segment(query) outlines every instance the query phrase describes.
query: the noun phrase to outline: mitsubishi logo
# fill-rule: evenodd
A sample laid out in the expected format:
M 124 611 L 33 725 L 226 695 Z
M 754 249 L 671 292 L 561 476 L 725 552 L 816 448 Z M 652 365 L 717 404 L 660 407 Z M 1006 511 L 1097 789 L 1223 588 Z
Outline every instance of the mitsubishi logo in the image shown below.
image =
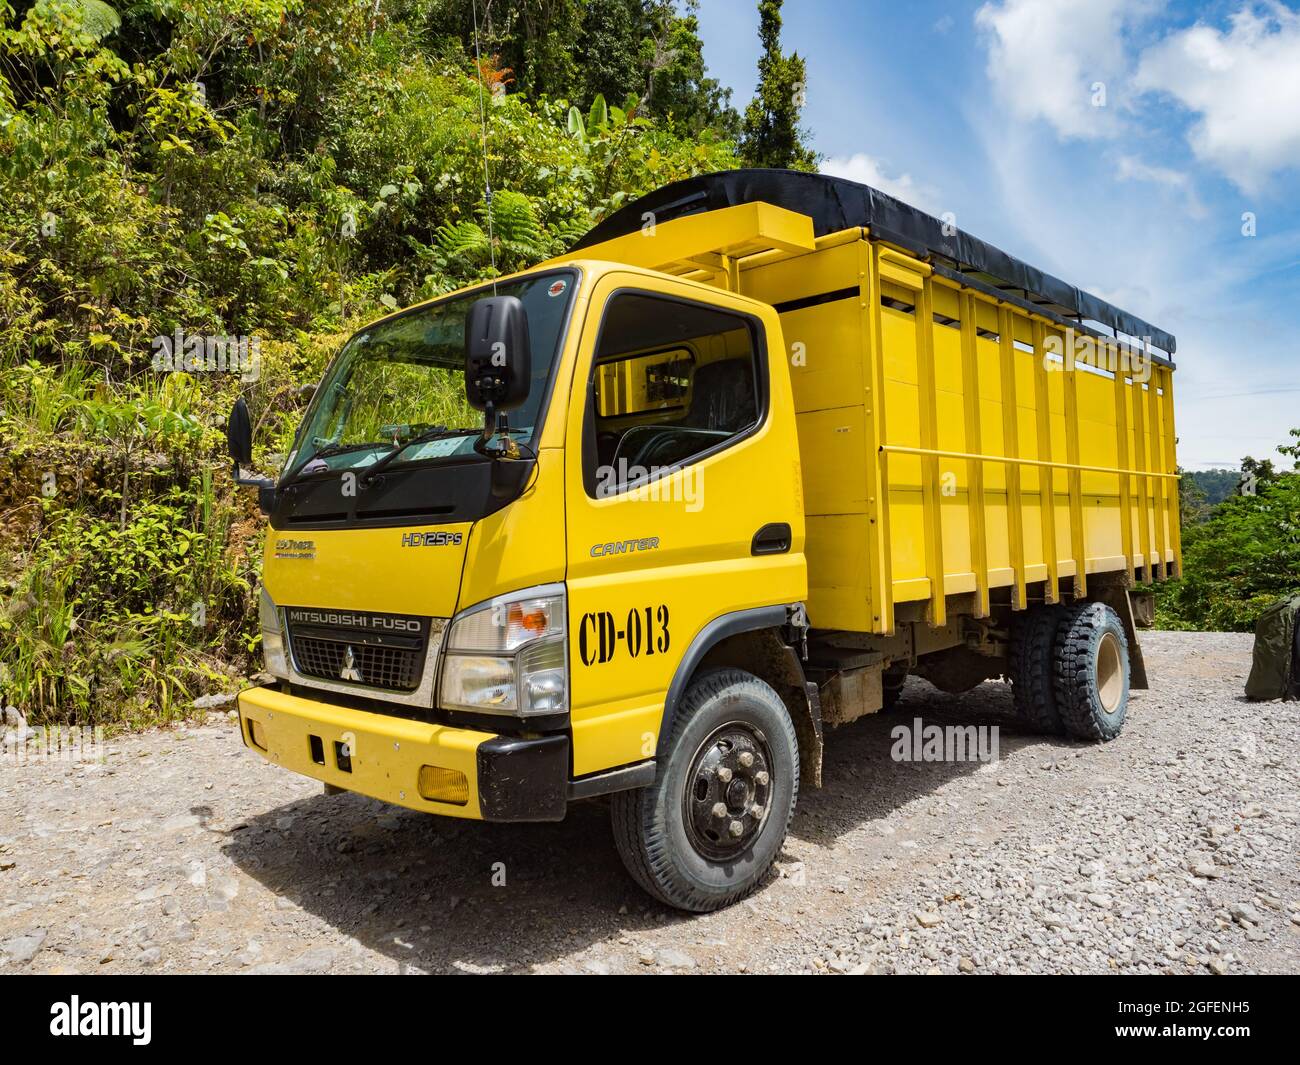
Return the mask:
M 365 682 L 361 672 L 356 666 L 353 647 L 349 645 L 346 649 L 341 670 L 339 676 L 341 680 L 359 683 Z

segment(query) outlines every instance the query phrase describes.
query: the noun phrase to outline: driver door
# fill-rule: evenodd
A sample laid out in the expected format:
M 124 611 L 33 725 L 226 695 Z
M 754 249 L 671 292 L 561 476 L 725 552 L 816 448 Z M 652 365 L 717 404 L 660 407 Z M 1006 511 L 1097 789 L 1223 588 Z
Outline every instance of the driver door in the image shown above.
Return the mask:
M 731 611 L 802 600 L 806 593 L 797 447 L 786 370 L 778 360 L 777 403 L 768 362 L 769 332 L 780 333 L 775 314 L 767 308 L 726 292 L 664 278 L 615 272 L 597 281 L 576 362 L 566 441 L 566 491 L 571 698 L 575 776 L 642 761 L 655 754 L 666 692 L 691 641 L 711 620 Z M 792 530 L 784 552 L 754 551 L 758 530 L 783 523 Z

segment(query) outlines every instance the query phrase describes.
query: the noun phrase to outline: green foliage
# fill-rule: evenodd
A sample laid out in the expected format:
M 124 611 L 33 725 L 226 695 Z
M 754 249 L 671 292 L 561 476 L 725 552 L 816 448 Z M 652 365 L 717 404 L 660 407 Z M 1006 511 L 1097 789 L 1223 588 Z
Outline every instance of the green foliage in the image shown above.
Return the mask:
M 581 82 L 558 94 L 585 105 L 597 96 L 621 101 L 644 93 L 647 77 L 644 64 L 648 27 L 645 16 L 646 4 L 639 0 L 587 0 L 582 27 L 582 47 Z
M 1251 631 L 1260 612 L 1273 601 L 1300 591 L 1300 465 L 1295 472 L 1279 473 L 1266 464 L 1247 459 L 1242 469 L 1266 473 L 1252 482 L 1253 492 L 1233 494 L 1206 512 L 1201 521 L 1183 524 L 1183 578 L 1158 588 L 1158 621 L 1163 627 L 1242 631 Z M 1295 444 L 1279 448 L 1285 454 L 1295 454 Z M 1292 430 L 1292 435 L 1300 439 L 1300 431 Z
M 659 32 L 651 37 L 648 47 L 648 76 L 643 106 L 654 114 L 668 118 L 674 127 L 698 135 L 711 132 L 728 140 L 738 140 L 741 133 L 741 117 L 731 105 L 731 90 L 708 76 L 699 29 L 696 0 L 688 0 L 685 16 L 677 16 L 672 2 L 653 5 L 662 11 L 655 24 Z
M 748 166 L 811 170 L 816 168 L 817 156 L 806 144 L 806 134 L 798 125 L 806 90 L 806 73 L 804 61 L 797 53 L 785 54 L 780 46 L 781 14 L 782 0 L 759 0 L 760 38 L 764 49 L 759 61 L 759 80 L 757 94 L 745 111 L 741 153 Z
M 425 22 L 431 35 L 473 54 L 475 47 L 474 5 L 478 5 L 478 50 L 490 70 L 503 73 L 518 91 L 535 100 L 543 96 L 569 101 L 585 111 L 598 96 L 638 109 L 680 133 L 731 141 L 739 135 L 739 116 L 730 105 L 730 93 L 707 75 L 698 23 L 698 0 L 494 0 L 443 0 L 433 4 Z
M 1241 474 L 1240 470 L 1220 469 L 1197 471 L 1185 471 L 1181 482 L 1184 491 L 1199 492 L 1207 506 L 1216 506 L 1235 493 L 1240 486 Z
M 191 698 L 217 674 L 215 656 L 236 653 L 248 642 L 238 638 L 241 625 L 209 622 L 206 604 L 233 600 L 241 615 L 251 597 L 248 581 L 225 566 L 212 566 L 213 531 L 194 528 L 190 523 L 194 500 L 178 489 L 135 508 L 126 526 L 78 512 L 47 506 L 48 524 L 0 620 L 6 655 L 0 678 L 7 699 L 25 709 L 32 720 L 129 723 L 173 715 L 176 697 Z
M 100 39 L 116 31 L 121 26 L 121 20 L 116 10 L 102 0 L 78 0 L 70 6 L 78 19 L 81 32 L 96 39 Z
M 352 330 L 389 310 L 493 275 L 529 266 L 561 251 L 609 210 L 670 180 L 735 165 L 734 148 L 721 130 L 681 121 L 703 74 L 669 4 L 567 0 L 493 4 L 482 64 L 473 64 L 470 0 L 151 0 L 113 5 L 94 0 L 39 0 L 18 10 L 0 0 L 0 464 L 0 698 L 40 721 L 146 721 L 183 712 L 194 694 L 243 684 L 258 639 L 255 597 L 263 524 L 250 493 L 235 490 L 226 471 L 221 424 L 236 395 L 246 396 L 256 423 L 254 464 L 271 473 L 287 454 L 310 386 Z M 256 374 L 163 372 L 157 356 L 178 338 L 244 338 L 260 355 Z M 693 65 L 669 113 L 637 104 L 652 77 L 645 45 L 652 31 L 679 34 L 652 92 L 666 102 L 678 47 Z M 618 43 L 599 72 L 576 62 L 587 31 Z M 462 423 L 459 393 L 430 399 Z M 490 219 L 483 190 L 494 189 Z
M 548 250 L 553 244 L 544 238 L 535 207 L 528 197 L 518 192 L 504 190 L 493 196 L 490 210 L 486 203 L 477 210 L 482 225 L 467 219 L 437 230 L 439 248 L 447 265 L 454 268 L 458 261 L 468 259 L 481 267 L 484 262 L 494 260 L 501 271 L 511 272 L 545 257 Z

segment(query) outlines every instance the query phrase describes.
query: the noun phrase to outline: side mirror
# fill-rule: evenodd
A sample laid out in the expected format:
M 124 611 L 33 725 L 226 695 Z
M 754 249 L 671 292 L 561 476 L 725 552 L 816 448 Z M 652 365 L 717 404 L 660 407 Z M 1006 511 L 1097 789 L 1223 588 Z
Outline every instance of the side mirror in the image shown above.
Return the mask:
M 252 427 L 246 400 L 241 396 L 236 399 L 227 423 L 227 438 L 228 452 L 237 468 L 252 463 Z
M 246 477 L 241 473 L 241 466 L 250 464 L 252 459 L 252 427 L 246 400 L 242 396 L 236 399 L 227 423 L 227 438 L 228 452 L 234 464 L 234 479 L 236 484 L 259 488 L 259 506 L 263 513 L 269 514 L 274 502 L 275 482 L 266 478 Z
M 465 383 L 468 402 L 473 408 L 490 414 L 516 408 L 526 400 L 530 389 L 531 362 L 527 314 L 520 300 L 512 295 L 480 298 L 470 307 L 465 326 L 465 344 L 466 356 Z

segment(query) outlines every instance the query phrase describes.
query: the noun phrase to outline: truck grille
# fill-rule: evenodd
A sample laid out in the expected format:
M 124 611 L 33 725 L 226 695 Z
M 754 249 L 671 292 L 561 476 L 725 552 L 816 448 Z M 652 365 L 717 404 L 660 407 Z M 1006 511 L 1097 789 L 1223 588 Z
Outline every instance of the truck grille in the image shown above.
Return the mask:
M 426 655 L 428 619 L 420 619 L 419 635 L 394 635 L 386 631 L 376 631 L 375 620 L 387 617 L 383 615 L 346 615 L 347 619 L 369 621 L 368 627 L 342 627 L 296 624 L 293 618 L 319 612 L 291 609 L 287 611 L 289 643 L 295 669 L 300 675 L 333 682 L 403 692 L 413 691 L 419 685 Z
M 412 690 L 418 685 L 422 663 L 418 651 L 408 649 L 354 645 L 332 639 L 298 636 L 292 640 L 298 671 L 304 675 L 337 681 L 343 678 L 348 646 L 353 648 L 352 667 L 361 679 L 347 678 L 350 682 L 394 690 Z

